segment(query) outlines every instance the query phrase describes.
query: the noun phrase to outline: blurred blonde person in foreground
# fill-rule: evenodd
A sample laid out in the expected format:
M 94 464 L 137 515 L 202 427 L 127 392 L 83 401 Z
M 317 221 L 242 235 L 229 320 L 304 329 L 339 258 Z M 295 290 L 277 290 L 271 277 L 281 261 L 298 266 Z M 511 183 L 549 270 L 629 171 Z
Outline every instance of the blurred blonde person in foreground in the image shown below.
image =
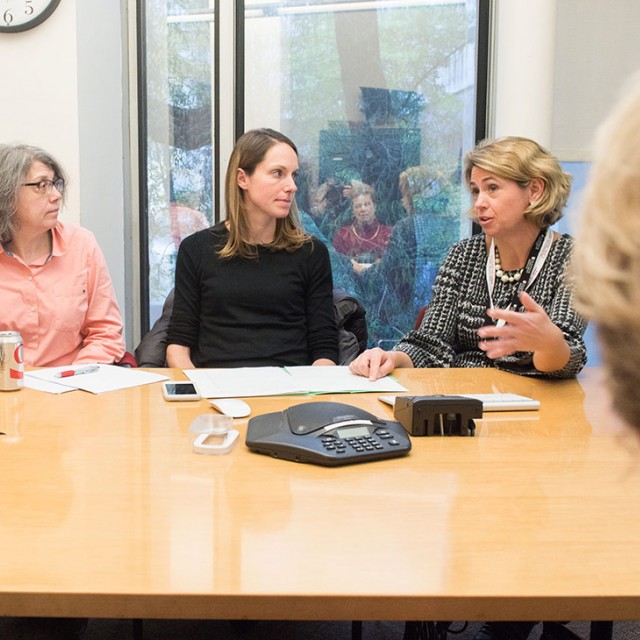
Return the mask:
M 576 243 L 574 269 L 577 277 L 576 288 L 576 302 L 581 312 L 595 322 L 603 362 L 615 410 L 630 425 L 640 432 L 640 283 L 640 74 L 635 75 L 623 96 L 597 132 L 594 160 L 586 192 Z

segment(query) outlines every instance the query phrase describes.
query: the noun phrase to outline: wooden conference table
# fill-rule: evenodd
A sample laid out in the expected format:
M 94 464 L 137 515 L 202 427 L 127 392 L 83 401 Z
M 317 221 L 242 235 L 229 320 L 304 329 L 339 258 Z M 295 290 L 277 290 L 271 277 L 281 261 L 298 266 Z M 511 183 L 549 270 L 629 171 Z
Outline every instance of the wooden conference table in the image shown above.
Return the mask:
M 166 403 L 157 384 L 98 395 L 77 391 L 57 396 L 28 390 L 0 395 L 0 496 L 0 616 L 53 616 L 323 620 L 603 620 L 638 619 L 640 612 L 640 452 L 635 440 L 616 427 L 602 394 L 599 370 L 586 370 L 577 381 L 535 381 L 495 370 L 399 370 L 396 377 L 415 394 L 516 392 L 542 400 L 541 411 L 484 414 L 474 438 L 415 438 L 409 457 L 335 468 L 293 463 L 250 452 L 244 445 L 246 420 L 236 422 L 242 436 L 229 456 L 194 455 L 188 426 L 197 414 L 210 412 L 206 399 L 196 403 Z M 372 394 L 321 396 L 317 399 L 351 403 L 388 418 L 393 413 Z M 256 416 L 315 398 L 291 396 L 247 400 Z M 166 370 L 173 378 L 184 378 L 180 370 Z

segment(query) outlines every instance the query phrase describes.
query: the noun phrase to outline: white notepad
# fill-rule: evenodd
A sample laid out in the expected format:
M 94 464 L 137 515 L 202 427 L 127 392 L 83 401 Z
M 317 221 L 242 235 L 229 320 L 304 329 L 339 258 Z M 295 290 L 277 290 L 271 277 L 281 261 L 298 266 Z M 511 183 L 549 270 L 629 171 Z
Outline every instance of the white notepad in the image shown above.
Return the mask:
M 503 411 L 526 410 L 538 410 L 540 407 L 540 401 L 524 396 L 512 393 L 490 393 L 486 394 L 458 394 L 465 397 L 475 398 L 481 400 L 483 404 L 483 411 Z
M 496 411 L 538 410 L 540 407 L 540 401 L 522 395 L 510 393 L 488 393 L 484 394 L 450 394 L 482 400 L 483 406 L 483 411 L 489 412 Z M 389 405 L 394 406 L 396 396 L 379 396 L 379 400 Z

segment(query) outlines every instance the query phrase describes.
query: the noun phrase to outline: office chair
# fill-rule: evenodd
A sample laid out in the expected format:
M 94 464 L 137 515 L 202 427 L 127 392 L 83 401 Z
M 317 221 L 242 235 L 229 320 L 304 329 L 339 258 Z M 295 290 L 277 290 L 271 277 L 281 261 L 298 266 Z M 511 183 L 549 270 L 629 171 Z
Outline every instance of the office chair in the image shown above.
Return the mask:
M 416 318 L 416 319 L 414 327 L 417 331 L 419 329 L 421 325 L 424 318 L 424 316 L 428 308 L 428 304 L 427 304 L 420 309 Z

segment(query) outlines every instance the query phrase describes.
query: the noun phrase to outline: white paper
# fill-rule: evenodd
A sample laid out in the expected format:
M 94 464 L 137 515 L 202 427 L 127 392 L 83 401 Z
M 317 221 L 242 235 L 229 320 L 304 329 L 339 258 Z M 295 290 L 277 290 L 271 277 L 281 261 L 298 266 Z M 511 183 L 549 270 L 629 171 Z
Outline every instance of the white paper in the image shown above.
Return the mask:
M 96 394 L 148 384 L 168 379 L 168 376 L 149 372 L 134 368 L 129 368 L 112 365 L 99 365 L 98 371 L 63 378 L 59 378 L 55 375 L 62 371 L 84 369 L 89 365 L 81 365 L 57 367 L 44 369 L 35 371 L 25 372 L 25 386 L 53 393 L 61 393 L 54 388 L 62 385 L 68 390 L 81 389 Z
M 201 395 L 206 398 L 246 397 L 322 393 L 400 392 L 408 390 L 389 375 L 371 383 L 367 378 L 352 374 L 346 366 L 301 366 L 297 367 L 253 367 L 222 369 L 194 369 L 184 370 L 185 375 L 196 385 Z
M 25 372 L 24 383 L 25 387 L 40 391 L 55 394 L 59 394 L 74 391 L 75 389 L 33 376 L 29 372 Z
M 301 387 L 296 387 L 296 383 L 283 367 L 245 367 L 243 368 L 207 369 L 198 369 L 184 370 L 185 375 L 196 385 L 201 396 L 207 398 L 246 397 L 251 397 L 279 395 L 304 394 L 307 388 Z
M 392 377 L 386 376 L 375 381 L 371 381 L 365 377 L 351 373 L 347 366 L 299 366 L 285 368 L 294 377 L 298 385 L 309 390 L 308 393 L 356 393 L 379 392 L 394 392 L 408 391 L 401 385 Z

